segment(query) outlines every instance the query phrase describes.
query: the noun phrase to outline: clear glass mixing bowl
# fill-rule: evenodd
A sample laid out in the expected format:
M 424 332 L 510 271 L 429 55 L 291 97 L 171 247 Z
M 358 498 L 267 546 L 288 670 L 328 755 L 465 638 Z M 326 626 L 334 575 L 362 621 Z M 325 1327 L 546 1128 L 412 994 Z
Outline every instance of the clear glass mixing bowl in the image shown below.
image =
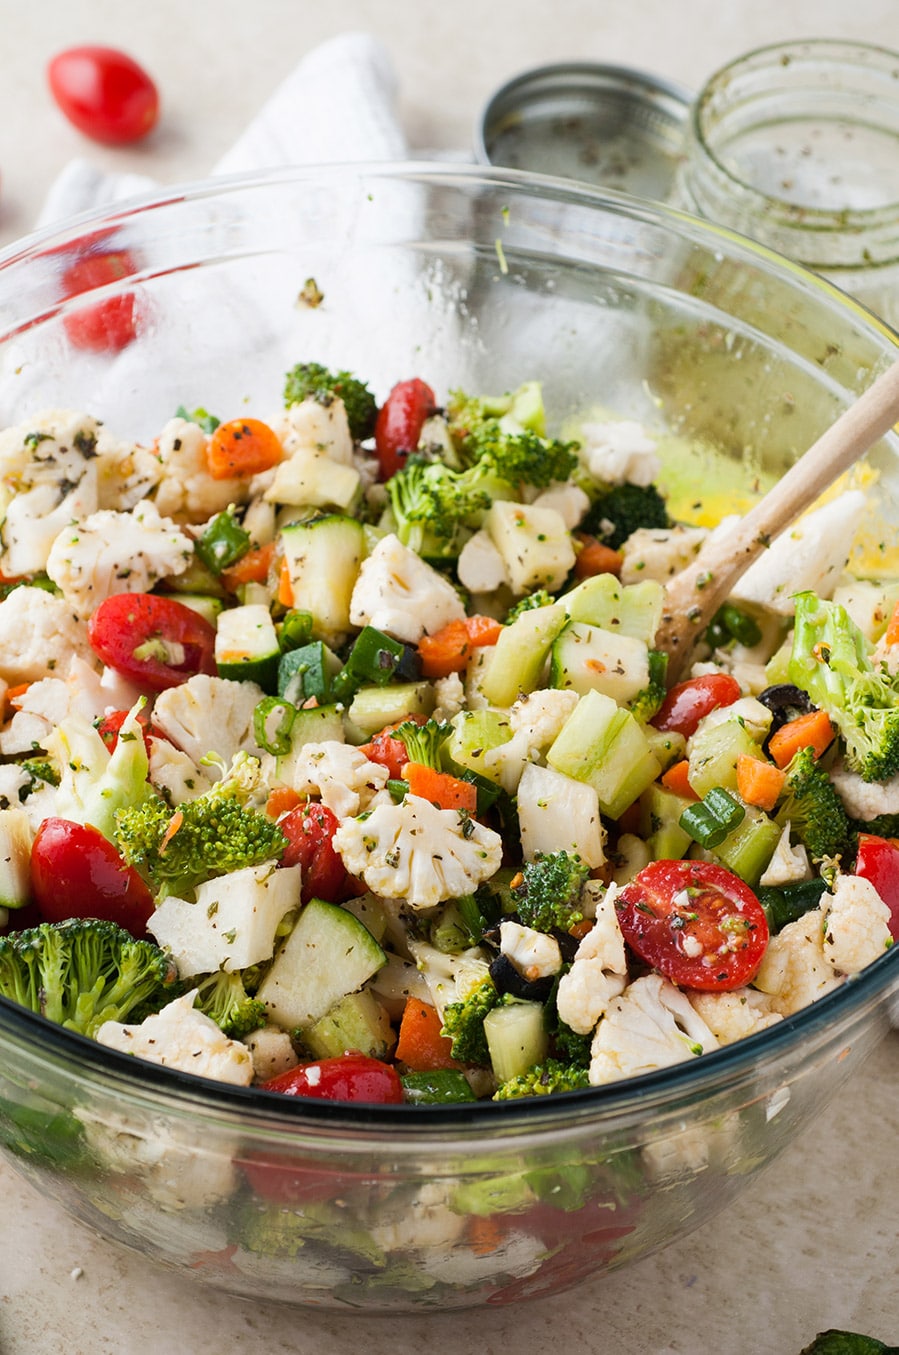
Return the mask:
M 722 229 L 636 200 L 513 172 L 414 165 L 320 168 L 203 184 L 33 238 L 0 257 L 0 419 L 7 424 L 49 407 L 87 408 L 124 436 L 151 437 L 179 405 L 265 413 L 278 407 L 284 370 L 307 358 L 355 370 L 382 396 L 402 376 L 421 375 L 438 389 L 504 390 L 536 376 L 558 421 L 596 409 L 643 420 L 662 436 L 667 484 L 683 517 L 716 495 L 723 505 L 750 502 L 898 352 L 894 334 L 829 284 Z M 90 1227 L 206 1283 L 255 1298 L 373 1311 L 500 1304 L 552 1293 L 679 1239 L 725 1205 L 812 1120 L 889 1028 L 891 1002 L 899 992 L 899 954 L 893 952 L 810 1008 L 757 1036 L 685 1064 L 599 1089 L 543 1099 L 440 1108 L 339 1106 L 229 1088 L 128 1059 L 0 999 L 0 1143 L 23 1173 Z M 887 438 L 872 456 L 868 486 L 872 542 L 892 542 L 898 521 L 896 440 Z M 118 352 L 102 351 L 124 308 L 136 336 Z M 98 352 L 83 347 L 84 333 L 99 336 Z

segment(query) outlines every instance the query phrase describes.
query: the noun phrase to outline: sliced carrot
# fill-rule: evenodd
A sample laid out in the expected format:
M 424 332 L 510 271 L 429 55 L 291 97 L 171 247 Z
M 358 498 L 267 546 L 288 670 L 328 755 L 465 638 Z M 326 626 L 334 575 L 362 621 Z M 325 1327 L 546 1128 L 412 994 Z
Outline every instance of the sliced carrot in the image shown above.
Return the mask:
M 675 763 L 664 772 L 660 778 L 661 784 L 668 790 L 679 796 L 693 800 L 697 800 L 700 798 L 689 783 L 689 761 L 685 758 Z
M 286 558 L 282 558 L 278 574 L 278 582 L 277 601 L 286 608 L 293 607 L 294 593 L 289 564 Z
M 785 772 L 768 761 L 745 754 L 738 754 L 736 767 L 737 789 L 739 795 L 746 803 L 768 811 L 773 810 L 782 792 L 786 778 Z
M 468 1216 L 466 1223 L 466 1238 L 469 1249 L 476 1255 L 485 1256 L 497 1251 L 508 1237 L 509 1225 L 498 1215 L 473 1215 Z
M 605 573 L 620 575 L 623 564 L 623 556 L 620 552 L 602 543 L 592 536 L 582 533 L 575 533 L 575 541 L 579 543 L 574 568 L 575 578 L 582 579 Z
M 260 420 L 250 418 L 233 420 L 219 425 L 210 437 L 206 447 L 206 455 L 209 472 L 214 479 L 246 478 L 270 469 L 283 459 L 283 450 L 280 441 L 272 428 Z
M 30 683 L 23 683 L 17 685 L 11 686 L 6 689 L 5 698 L 8 704 L 17 708 L 20 706 L 21 698 L 28 691 Z
M 435 1007 L 411 995 L 406 1001 L 400 1026 L 395 1054 L 396 1059 L 414 1071 L 430 1071 L 442 1069 L 457 1069 L 462 1066 L 451 1056 L 452 1040 L 441 1034 L 442 1020 Z
M 265 584 L 271 567 L 274 551 L 274 541 L 263 546 L 251 549 L 234 564 L 221 572 L 220 578 L 225 588 L 233 592 L 241 586 L 251 582 Z
M 301 803 L 302 797 L 289 786 L 276 786 L 270 793 L 266 802 L 265 811 L 268 816 L 276 820 L 294 808 Z
M 485 647 L 496 644 L 503 630 L 502 624 L 493 618 L 479 615 L 449 622 L 434 634 L 423 636 L 418 646 L 424 676 L 430 678 L 444 677 L 462 670 L 466 665 L 474 648 Z
M 899 602 L 896 603 L 889 621 L 883 638 L 886 645 L 890 646 L 899 643 Z
M 477 789 L 472 783 L 415 762 L 406 762 L 402 769 L 402 779 L 408 783 L 409 793 L 430 801 L 441 809 L 465 810 L 473 814 L 477 807 Z
M 771 736 L 768 745 L 769 754 L 779 768 L 785 768 L 797 752 L 806 747 L 811 747 L 819 758 L 832 742 L 835 736 L 835 731 L 828 715 L 822 710 L 816 710 L 800 716 L 786 723 Z

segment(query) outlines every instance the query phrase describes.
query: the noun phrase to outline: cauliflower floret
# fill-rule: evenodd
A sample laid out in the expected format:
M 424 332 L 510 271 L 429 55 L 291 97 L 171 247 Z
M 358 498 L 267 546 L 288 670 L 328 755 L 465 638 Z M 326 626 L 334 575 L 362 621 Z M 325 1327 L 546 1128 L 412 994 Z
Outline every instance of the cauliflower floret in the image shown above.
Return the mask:
M 457 562 L 457 573 L 460 583 L 473 594 L 491 593 L 502 586 L 509 586 L 509 577 L 504 560 L 488 532 L 480 528 L 463 546 Z
M 753 982 L 754 987 L 770 996 L 772 1010 L 786 1016 L 793 1014 L 841 984 L 842 980 L 834 971 L 824 952 L 825 915 L 821 907 L 811 910 L 770 938 L 764 957 Z
M 570 690 L 545 689 L 523 696 L 514 702 L 509 713 L 509 724 L 512 731 L 512 739 L 484 752 L 483 763 L 489 774 L 497 772 L 504 789 L 514 794 L 527 763 L 537 761 L 541 753 L 552 744 L 578 703 L 578 694 Z
M 790 824 L 788 820 L 772 856 L 759 881 L 761 886 L 780 886 L 797 881 L 809 880 L 813 877 L 806 848 L 801 843 L 793 847 L 790 842 Z
M 264 1082 L 296 1066 L 300 1061 L 289 1033 L 273 1025 L 269 1025 L 249 1033 L 243 1040 L 252 1055 L 255 1082 Z
M 597 792 L 594 787 L 550 768 L 526 762 L 517 785 L 517 805 L 523 855 L 525 860 L 534 860 L 538 853 L 565 850 L 580 857 L 591 869 L 605 862 L 605 831 L 600 812 Z
M 352 468 L 354 464 L 354 445 L 343 400 L 335 398 L 327 404 L 310 397 L 288 407 L 276 423 L 272 425 L 287 455 L 291 455 L 298 451 L 324 452 L 335 463 Z
M 612 999 L 619 997 L 625 991 L 627 970 L 624 941 L 618 923 L 614 905 L 617 887 L 612 884 L 602 897 L 596 900 L 594 925 L 580 942 L 571 968 L 560 980 L 557 995 L 557 1007 L 560 1018 L 575 1031 L 582 1034 L 588 1034 L 606 1012 Z
M 871 882 L 862 877 L 854 875 L 839 875 L 834 885 L 832 897 L 824 899 L 826 927 L 823 942 L 824 955 L 834 969 L 840 973 L 849 975 L 856 974 L 880 956 L 893 944 L 889 926 L 890 911 Z
M 631 483 L 645 488 L 655 481 L 661 468 L 661 462 L 657 454 L 655 444 L 641 424 L 630 419 L 617 422 L 587 423 L 583 426 L 581 458 L 592 475 L 607 484 Z
M 729 705 L 715 708 L 700 720 L 694 735 L 687 742 L 687 755 L 691 751 L 693 738 L 701 738 L 705 731 L 732 720 L 739 720 L 750 735 L 761 740 L 768 734 L 773 718 L 771 710 L 755 698 L 748 696 L 741 697 Z M 710 671 L 721 671 L 713 667 Z
M 526 980 L 531 981 L 556 974 L 562 966 L 562 957 L 559 944 L 555 937 L 511 921 L 502 921 L 500 925 L 500 950 Z
M 824 598 L 831 596 L 842 575 L 851 552 L 852 544 L 865 512 L 866 500 L 860 489 L 844 493 L 819 509 L 809 513 L 793 526 L 774 540 L 771 545 L 745 572 L 734 587 L 732 595 L 736 601 L 756 603 L 783 615 L 792 615 L 794 608 L 792 597 L 797 592 L 809 590 Z
M 194 799 L 208 791 L 213 783 L 205 768 L 198 768 L 189 756 L 166 739 L 150 736 L 149 741 L 149 779 L 151 784 L 174 806 Z
M 426 1250 L 440 1249 L 453 1246 L 466 1226 L 465 1215 L 451 1209 L 449 1191 L 446 1182 L 434 1181 L 423 1184 L 411 1199 L 404 1199 L 397 1204 L 394 1218 L 389 1204 L 379 1212 L 378 1221 L 372 1229 L 372 1236 L 385 1252 L 419 1246 Z
M 168 421 L 159 434 L 157 448 L 162 474 L 155 496 L 155 503 L 161 514 L 200 523 L 231 505 L 243 503 L 249 495 L 249 482 L 243 478 L 214 479 L 209 472 L 206 454 L 207 436 L 197 423 L 177 417 Z
M 93 667 L 97 663 L 88 640 L 86 623 L 76 616 L 71 605 L 63 598 L 40 588 L 23 585 L 12 590 L 4 601 L 0 602 L 0 675 L 10 686 L 30 682 L 67 670 L 71 656 L 76 655 Z
M 53 730 L 69 714 L 71 690 L 63 678 L 45 678 L 31 684 L 16 702 L 17 708 L 8 724 L 0 732 L 0 754 L 11 756 L 43 748 L 46 740 Z
M 216 754 L 228 764 L 241 751 L 257 756 L 260 752 L 254 735 L 254 710 L 265 694 L 258 685 L 248 681 L 236 682 L 199 673 L 187 682 L 161 692 L 154 703 L 153 723 L 198 765 L 209 753 Z
M 0 433 L 0 514 L 3 548 L 0 558 L 0 571 L 10 576 L 28 575 L 44 569 L 53 539 L 68 524 L 98 510 L 98 474 L 96 453 L 99 424 L 91 416 L 67 411 L 49 411 L 28 424 L 23 423 Z
M 129 511 L 152 493 L 161 478 L 162 468 L 158 457 L 149 448 L 139 445 L 117 444 L 105 439 L 102 434 L 97 448 L 100 455 L 98 463 L 98 508 L 120 511 Z
M 390 534 L 380 540 L 370 555 L 363 561 L 352 592 L 350 610 L 350 622 L 359 628 L 370 625 L 413 645 L 425 634 L 433 634 L 451 621 L 465 619 L 465 607 L 454 587 L 414 552 L 402 544 L 396 535 Z
M 724 992 L 706 992 L 695 990 L 687 993 L 690 1003 L 712 1032 L 720 1045 L 726 1045 L 769 1027 L 782 1019 L 781 1014 L 772 1010 L 770 996 L 748 987 Z
M 407 794 L 400 804 L 380 804 L 366 819 L 344 819 L 331 841 L 350 873 L 362 876 L 370 890 L 387 898 L 403 898 L 414 909 L 430 908 L 445 900 L 468 894 L 498 870 L 502 860 L 502 839 L 497 833 L 456 810 L 440 809 L 421 797 Z
M 591 1047 L 590 1085 L 598 1085 L 671 1065 L 718 1048 L 718 1043 L 711 1031 L 683 993 L 666 979 L 658 975 L 649 975 L 633 981 L 620 996 L 613 998 L 596 1030 Z
M 54 541 L 47 562 L 47 572 L 73 607 L 82 615 L 89 616 L 102 601 L 113 594 L 148 592 L 161 577 L 181 574 L 193 560 L 193 543 L 171 519 L 161 518 L 153 502 L 144 500 L 129 513 L 101 510 L 62 531 Z
M 433 684 L 436 703 L 433 718 L 440 723 L 447 723 L 457 714 L 465 708 L 466 701 L 464 685 L 459 673 L 453 673 L 438 679 Z
M 623 560 L 620 577 L 623 584 L 633 584 L 645 579 L 654 579 L 663 583 L 692 563 L 708 535 L 707 528 L 675 526 L 669 529 L 657 529 L 641 528 L 631 534 L 621 548 Z
M 580 523 L 590 507 L 590 499 L 583 489 L 573 483 L 555 482 L 532 500 L 531 507 L 552 509 L 559 514 L 568 530 L 573 531 Z
M 883 814 L 899 814 L 899 774 L 883 782 L 865 782 L 856 772 L 849 770 L 841 760 L 830 770 L 830 778 L 840 797 L 849 816 L 861 822 L 867 822 Z
M 291 779 L 293 789 L 302 795 L 318 795 L 322 803 L 340 819 L 354 816 L 368 808 L 374 795 L 385 787 L 390 773 L 385 766 L 370 761 L 361 749 L 334 739 L 304 745 L 296 758 Z
M 158 1064 L 235 1085 L 250 1085 L 253 1073 L 252 1055 L 243 1043 L 227 1038 L 213 1020 L 195 1008 L 196 990 L 192 990 L 166 1005 L 159 1013 L 149 1016 L 140 1025 L 128 1025 L 113 1021 L 104 1022 L 97 1031 L 96 1039 L 101 1044 Z

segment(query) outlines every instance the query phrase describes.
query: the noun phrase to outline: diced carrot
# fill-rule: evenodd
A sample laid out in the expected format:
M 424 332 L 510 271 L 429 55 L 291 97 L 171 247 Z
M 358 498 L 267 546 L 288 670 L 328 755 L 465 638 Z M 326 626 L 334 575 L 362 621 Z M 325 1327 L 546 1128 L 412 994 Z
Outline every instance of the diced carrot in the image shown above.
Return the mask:
M 402 779 L 408 783 L 409 793 L 430 801 L 441 809 L 465 810 L 473 814 L 477 807 L 477 789 L 472 783 L 415 762 L 407 762 L 402 769 Z
M 19 707 L 22 696 L 28 691 L 30 685 L 28 682 L 16 685 L 6 688 L 5 697 L 8 704 L 17 708 Z
M 800 716 L 786 723 L 771 736 L 768 745 L 769 754 L 779 768 L 786 768 L 795 754 L 803 748 L 811 747 L 814 751 L 816 758 L 821 756 L 833 741 L 835 732 L 829 717 L 823 710 L 816 710 Z
M 897 602 L 889 621 L 883 638 L 886 645 L 890 646 L 899 643 L 899 602 Z
M 267 470 L 276 465 L 284 456 L 280 441 L 272 428 L 257 418 L 231 420 L 218 426 L 207 441 L 206 455 L 209 472 L 214 479 L 247 478 Z
M 301 803 L 302 798 L 293 788 L 286 786 L 276 786 L 270 793 L 266 802 L 265 811 L 268 816 L 276 820 Z
M 736 768 L 737 792 L 746 803 L 768 811 L 773 809 L 781 795 L 786 778 L 785 772 L 768 761 L 745 754 L 738 754 Z
M 594 925 L 594 920 L 587 918 L 583 918 L 568 929 L 568 934 L 577 940 L 581 940 L 585 936 L 591 931 Z
M 449 622 L 434 634 L 423 636 L 418 646 L 424 676 L 430 678 L 444 677 L 462 670 L 467 664 L 473 648 L 492 646 L 498 641 L 503 629 L 503 624 L 488 616 L 475 615 Z
M 485 1256 L 497 1251 L 505 1241 L 510 1228 L 499 1215 L 468 1215 L 466 1223 L 466 1238 L 469 1249 L 476 1255 Z
M 689 759 L 682 759 L 675 763 L 664 772 L 660 778 L 661 784 L 668 790 L 679 796 L 693 800 L 697 800 L 700 798 L 691 786 L 688 778 L 689 772 Z
M 623 556 L 620 552 L 600 542 L 594 537 L 584 533 L 574 533 L 574 539 L 579 545 L 574 567 L 575 578 L 582 579 L 605 573 L 620 575 L 623 563 Z
M 406 1002 L 401 1021 L 395 1053 L 396 1059 L 414 1071 L 432 1071 L 442 1069 L 457 1069 L 462 1066 L 452 1056 L 452 1039 L 441 1034 L 442 1020 L 435 1007 L 411 995 Z
M 225 588 L 233 592 L 239 587 L 251 582 L 264 584 L 267 580 L 274 552 L 274 542 L 259 547 L 250 549 L 233 565 L 221 571 L 220 578 Z
M 280 604 L 288 608 L 293 607 L 294 596 L 293 587 L 288 560 L 282 557 L 279 569 L 277 600 Z

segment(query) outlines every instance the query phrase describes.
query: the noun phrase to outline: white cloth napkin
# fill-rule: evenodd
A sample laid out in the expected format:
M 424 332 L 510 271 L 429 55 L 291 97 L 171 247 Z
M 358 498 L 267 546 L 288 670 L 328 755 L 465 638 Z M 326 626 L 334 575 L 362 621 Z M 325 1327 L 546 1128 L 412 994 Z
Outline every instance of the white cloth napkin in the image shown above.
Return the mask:
M 390 57 L 383 45 L 369 34 L 354 31 L 327 41 L 302 58 L 233 145 L 211 170 L 212 175 L 227 174 L 309 163 L 403 160 L 410 152 L 396 112 L 396 79 Z M 36 225 L 46 226 L 61 219 L 142 194 L 159 186 L 156 180 L 139 174 L 104 172 L 83 157 L 70 162 L 53 182 Z

